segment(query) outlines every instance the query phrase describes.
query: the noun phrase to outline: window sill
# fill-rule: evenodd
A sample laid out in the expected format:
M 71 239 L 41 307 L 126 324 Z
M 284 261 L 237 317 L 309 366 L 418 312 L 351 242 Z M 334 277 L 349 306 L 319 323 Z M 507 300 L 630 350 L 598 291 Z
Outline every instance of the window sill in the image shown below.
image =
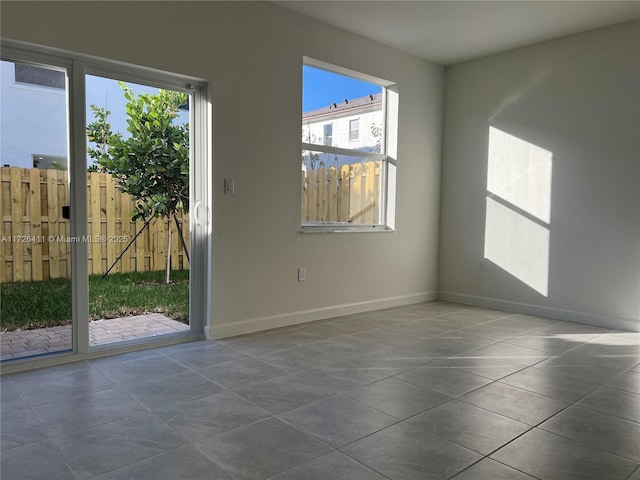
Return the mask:
M 300 231 L 300 233 L 307 234 L 331 234 L 354 233 L 391 233 L 396 230 L 385 226 L 378 226 L 374 227 L 368 226 L 357 227 L 359 226 L 347 227 L 343 227 L 327 225 L 323 225 L 321 226 L 303 226 Z

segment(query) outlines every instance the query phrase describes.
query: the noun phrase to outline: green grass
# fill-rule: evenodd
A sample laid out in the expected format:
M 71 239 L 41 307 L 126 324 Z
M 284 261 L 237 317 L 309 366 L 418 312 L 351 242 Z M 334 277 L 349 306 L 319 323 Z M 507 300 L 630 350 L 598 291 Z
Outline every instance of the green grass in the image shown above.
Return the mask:
M 172 319 L 188 323 L 189 311 L 189 270 L 178 270 L 171 273 L 171 284 L 164 285 L 164 271 L 122 273 L 110 274 L 102 280 L 101 275 L 93 275 L 89 277 L 89 319 L 115 318 L 150 313 L 161 313 Z M 71 320 L 71 297 L 70 280 L 57 278 L 36 282 L 17 282 L 0 285 L 0 318 L 2 331 L 39 328 L 69 324 Z

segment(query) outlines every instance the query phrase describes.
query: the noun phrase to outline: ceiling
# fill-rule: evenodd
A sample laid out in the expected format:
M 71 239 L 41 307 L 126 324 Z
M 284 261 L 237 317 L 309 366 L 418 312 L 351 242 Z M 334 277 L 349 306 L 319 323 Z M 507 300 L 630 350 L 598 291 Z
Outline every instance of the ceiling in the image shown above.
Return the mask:
M 294 0 L 273 2 L 283 7 L 439 64 L 448 65 L 572 34 L 640 18 L 640 1 L 418 1 L 304 1 Z

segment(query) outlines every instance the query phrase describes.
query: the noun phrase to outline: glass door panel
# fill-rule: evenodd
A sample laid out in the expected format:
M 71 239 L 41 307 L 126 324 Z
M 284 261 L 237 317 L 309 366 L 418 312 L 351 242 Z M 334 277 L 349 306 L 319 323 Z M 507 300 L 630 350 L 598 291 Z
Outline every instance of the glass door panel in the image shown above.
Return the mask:
M 190 331 L 189 320 L 190 275 L 189 266 L 189 178 L 190 162 L 189 115 L 190 95 L 183 93 L 95 75 L 86 75 L 87 137 L 88 150 L 87 165 L 89 296 L 89 347 Z
M 72 350 L 72 334 L 71 269 L 71 246 L 77 239 L 70 237 L 69 190 L 68 80 L 66 69 L 3 59 L 1 63 L 0 150 L 0 278 L 1 357 L 3 361 Z

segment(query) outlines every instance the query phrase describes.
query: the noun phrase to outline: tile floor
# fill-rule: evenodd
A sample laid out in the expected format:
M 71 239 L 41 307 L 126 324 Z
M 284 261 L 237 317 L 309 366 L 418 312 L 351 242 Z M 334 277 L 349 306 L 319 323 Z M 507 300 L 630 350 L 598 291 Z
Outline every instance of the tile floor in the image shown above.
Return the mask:
M 440 302 L 427 303 L 343 317 L 216 342 L 195 342 L 5 376 L 1 380 L 1 475 L 3 480 L 47 479 L 260 480 L 314 480 L 435 479 L 478 480 L 573 479 L 640 480 L 640 334 Z

